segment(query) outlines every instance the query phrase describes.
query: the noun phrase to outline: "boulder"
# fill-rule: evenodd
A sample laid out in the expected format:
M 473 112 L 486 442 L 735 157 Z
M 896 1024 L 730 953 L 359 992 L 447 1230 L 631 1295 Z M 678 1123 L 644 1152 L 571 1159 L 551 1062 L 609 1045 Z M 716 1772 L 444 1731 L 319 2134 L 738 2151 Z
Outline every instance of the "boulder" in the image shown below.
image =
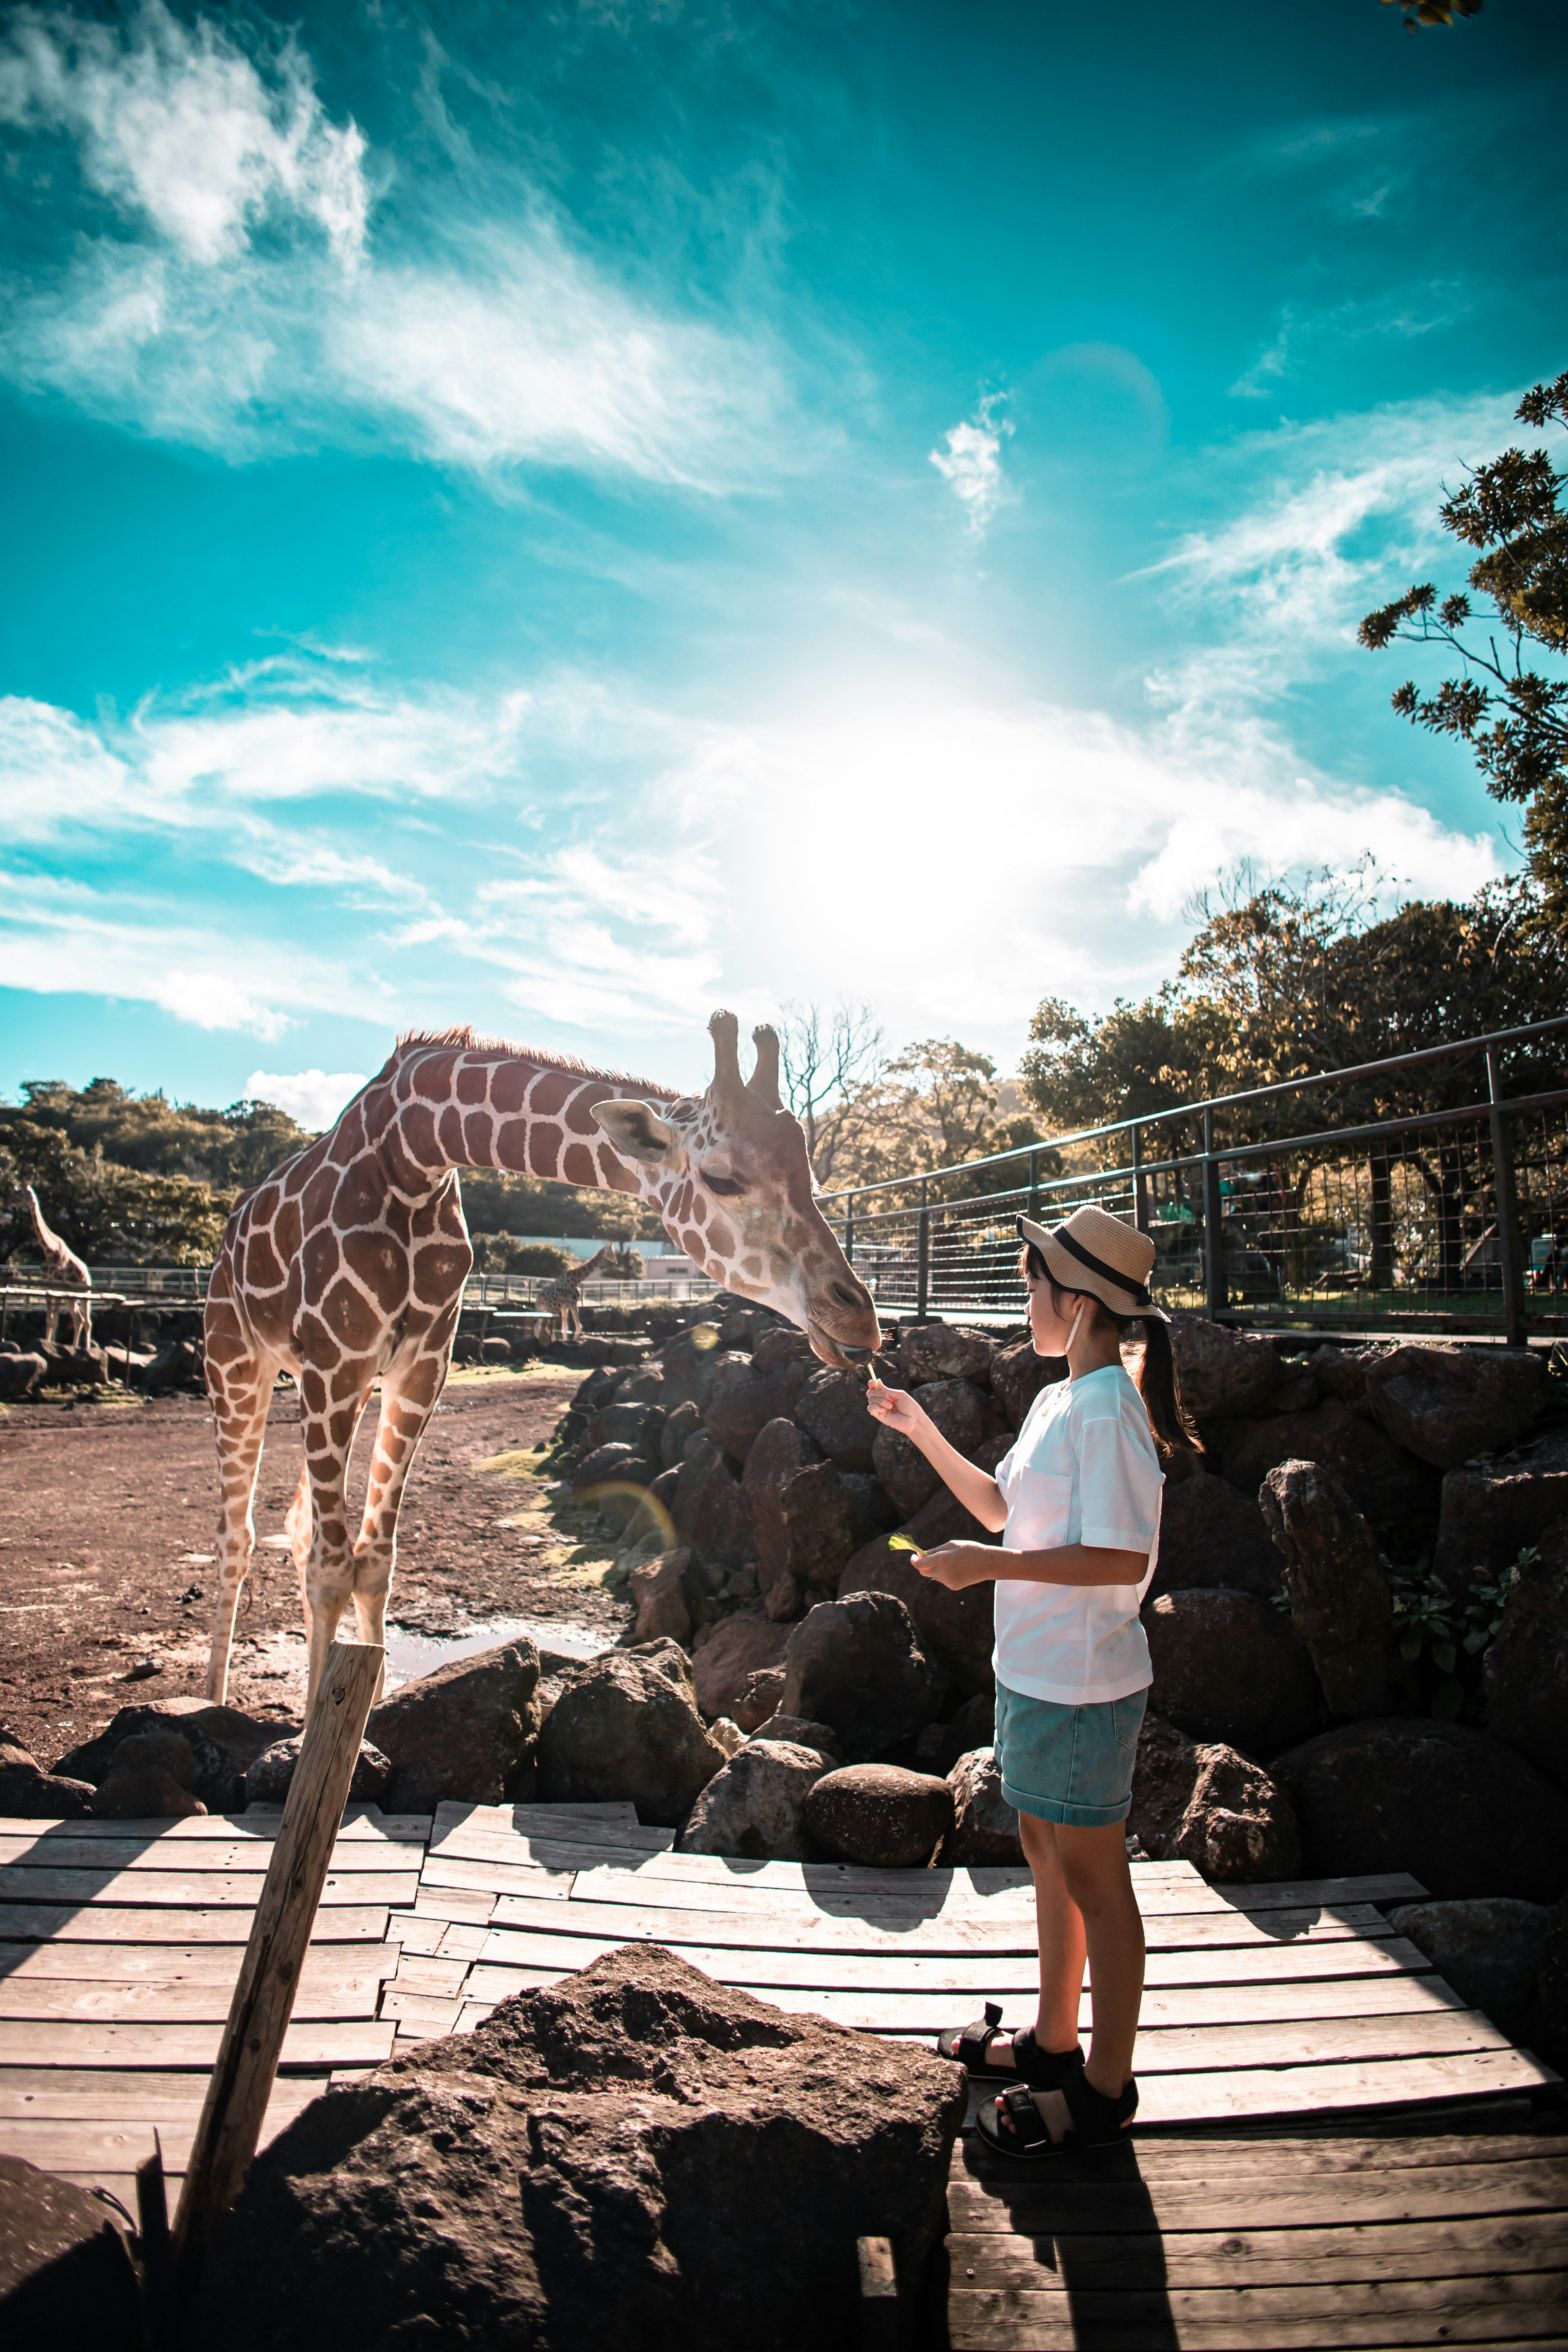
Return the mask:
M 990 1748 L 994 1743 L 995 1721 L 995 1685 L 967 1697 L 947 1722 L 929 1726 L 921 1736 L 919 1759 L 922 1768 L 948 1775 L 960 1758 L 978 1748 Z
M 630 1570 L 631 1595 L 636 1609 L 635 1634 L 638 1643 L 667 1636 L 684 1643 L 691 1640 L 692 1623 L 684 1581 L 693 1563 L 690 1549 L 681 1548 L 636 1563 Z
M 286 1728 L 276 1720 L 259 1721 L 233 1707 L 214 1704 L 194 1696 L 180 1696 L 119 1709 L 104 1732 L 68 1752 L 54 1766 L 55 1774 L 100 1784 L 108 1774 L 123 1741 L 140 1733 L 174 1731 L 189 1744 L 196 1772 L 190 1791 L 209 1812 L 230 1811 L 244 1805 L 244 1780 L 250 1765 Z
M 1552 1521 L 1568 1512 L 1568 1432 L 1554 1432 L 1511 1458 L 1449 1472 L 1441 1482 L 1439 1523 L 1433 1559 L 1434 1570 L 1456 1599 L 1462 1599 L 1476 1580 L 1492 1580 L 1516 1560 L 1520 1552 L 1537 1541 Z
M 485 1652 L 463 1658 L 408 1684 L 371 1710 L 366 1736 L 394 1768 L 384 1799 L 389 1811 L 427 1814 L 443 1800 L 491 1803 L 532 1797 L 539 1669 L 538 1647 L 525 1635 Z
M 651 1401 L 626 1399 L 624 1386 L 618 1388 L 613 1398 L 593 1416 L 592 1431 L 601 1444 L 625 1444 L 644 1459 L 652 1459 L 658 1455 L 665 1415 L 662 1406 Z
M 756 1558 L 756 1534 L 749 1499 L 742 1487 L 738 1467 L 713 1437 L 703 1433 L 687 1443 L 674 1486 L 671 1513 L 677 1538 L 701 1559 L 736 1570 Z
M 680 1404 L 666 1414 L 660 1434 L 660 1462 L 663 1469 L 677 1468 L 683 1459 L 686 1443 L 702 1426 L 701 1416 L 695 1404 L 688 1401 Z
M 702 1413 L 706 1412 L 710 1398 L 721 1351 L 717 1324 L 701 1321 L 677 1335 L 659 1351 L 664 1374 L 665 1401 L 670 1411 L 688 1401 Z
M 1192 1589 L 1220 1588 L 1249 1593 L 1268 1601 L 1283 1590 L 1282 1564 L 1257 1501 L 1239 1494 L 1226 1478 L 1200 1473 L 1165 1486 L 1161 1517 L 1149 1599 Z
M 867 1381 L 860 1373 L 823 1369 L 811 1376 L 800 1391 L 794 1405 L 794 1420 L 811 1435 L 827 1457 L 842 1469 L 862 1473 L 873 1470 L 873 1443 L 880 1430 L 866 1404 Z
M 1351 1348 L 1324 1342 L 1306 1360 L 1322 1396 L 1371 1411 L 1367 1399 L 1367 1376 L 1371 1368 L 1388 1355 L 1388 1348 L 1378 1346 Z
M 873 1465 L 878 1479 L 902 1519 L 909 1517 L 927 1501 L 942 1484 L 938 1474 L 908 1437 L 889 1427 L 877 1425 L 873 1449 Z M 971 1457 L 988 1433 L 987 1401 L 984 1392 L 966 1379 L 949 1379 L 931 1382 L 921 1391 L 918 1401 L 937 1431 L 966 1458 Z
M 682 1675 L 662 1670 L 658 1657 L 611 1651 L 591 1661 L 558 1699 L 540 1733 L 538 1755 L 538 1794 L 546 1802 L 567 1803 L 631 1800 L 644 1822 L 674 1825 L 683 1820 L 700 1791 L 726 1763 L 725 1753 L 706 1730 L 691 1685 Z
M 1301 1842 L 1294 1811 L 1288 1794 L 1268 1772 L 1233 1748 L 1219 1743 L 1195 1743 L 1156 1715 L 1146 1714 L 1141 1729 L 1127 1828 L 1153 1860 L 1187 1860 L 1211 1880 L 1252 1883 L 1291 1879 L 1301 1869 Z
M 89 1810 L 95 1819 L 178 1818 L 206 1814 L 207 1806 L 193 1793 L 198 1769 L 191 1743 L 177 1731 L 155 1727 L 122 1739 L 110 1762 L 110 1769 L 94 1792 Z
M 897 1369 L 910 1389 L 956 1379 L 980 1385 L 988 1384 L 995 1341 L 985 1332 L 936 1323 L 914 1327 L 904 1335 L 896 1355 Z
M 1388 1912 L 1389 1927 L 1416 1944 L 1467 2004 L 1481 2010 L 1507 2030 L 1525 2022 L 1534 2006 L 1552 1915 L 1550 1907 L 1515 1898 L 1480 1898 L 1406 1904 Z
M 1312 1371 L 1297 1363 L 1282 1369 L 1281 1380 L 1267 1400 L 1267 1411 L 1276 1414 L 1295 1414 L 1311 1412 L 1321 1402 L 1319 1386 Z
M 910 1612 L 923 1650 L 968 1695 L 989 1691 L 993 1685 L 994 1586 L 986 1582 L 954 1591 L 921 1573 L 908 1549 L 894 1548 L 884 1536 L 863 1547 L 849 1562 L 839 1580 L 840 1599 L 862 1591 L 894 1594 Z
M 147 1366 L 142 1376 L 142 1384 L 148 1392 L 154 1393 L 178 1389 L 199 1392 L 205 1387 L 202 1346 L 191 1339 L 176 1339 L 161 1349 Z
M 744 1612 L 727 1617 L 700 1633 L 694 1646 L 693 1669 L 697 1706 L 706 1718 L 726 1714 L 739 1722 L 740 1694 L 752 1675 L 770 1668 L 782 1666 L 789 1628 Z
M 1017 1813 L 1003 1797 L 1000 1769 L 990 1746 L 960 1754 L 946 1777 L 953 1794 L 954 1822 L 936 1857 L 942 1867 L 1022 1865 L 1024 1859 Z
M 707 1727 L 710 1738 L 727 1758 L 732 1758 L 745 1743 L 747 1736 L 730 1717 L 721 1717 L 716 1718 Z
M 908 1610 L 894 1596 L 881 1592 L 863 1592 L 817 1606 L 789 1632 L 785 1649 L 786 1679 L 779 1710 L 831 1725 L 853 1761 L 874 1760 L 915 1736 L 938 1711 L 947 1678 L 922 1650 Z
M 20 2156 L 0 2155 L 0 2315 L 5 2340 L 18 2352 L 47 2346 L 75 2352 L 80 2347 L 131 2347 L 144 2342 L 141 2288 L 127 2241 L 114 2210 L 79 2181 L 40 2170 Z
M 1170 1337 L 1180 1397 L 1190 1420 L 1201 1421 L 1245 1419 L 1261 1412 L 1281 1379 L 1281 1362 L 1273 1342 L 1235 1331 L 1196 1314 L 1179 1312 L 1170 1317 Z
M 246 1772 L 245 1787 L 246 1803 L 274 1806 L 285 1802 L 302 1745 L 302 1735 L 275 1743 L 259 1756 Z M 389 1759 L 367 1739 L 361 1744 L 349 1791 L 349 1801 L 381 1804 L 392 1780 L 393 1768 Z
M 816 1859 L 817 1850 L 805 1825 L 805 1808 L 810 1790 L 831 1766 L 821 1751 L 779 1738 L 747 1739 L 700 1792 L 676 1845 L 678 1851 L 758 1859 Z
M 1194 1589 L 1163 1596 L 1142 1612 L 1155 1673 L 1148 1704 L 1154 1712 L 1196 1740 L 1235 1748 L 1254 1758 L 1269 1756 L 1306 1738 L 1323 1719 L 1323 1701 L 1311 1655 L 1271 1604 L 1238 1591 Z
M 852 1863 L 884 1868 L 928 1867 L 955 1822 L 955 1791 L 946 1780 L 883 1763 L 859 1763 L 825 1773 L 817 1780 L 805 1803 L 805 1821 L 810 1835 L 830 1855 Z
M 1246 1496 L 1255 1496 L 1268 1474 L 1285 1461 L 1312 1461 L 1335 1472 L 1354 1505 L 1375 1528 L 1389 1525 L 1404 1530 L 1434 1516 L 1441 1491 L 1439 1475 L 1431 1466 L 1415 1461 L 1365 1418 L 1330 1400 L 1310 1412 L 1255 1421 L 1237 1420 L 1210 1433 L 1224 1475 Z
M 798 1398 L 812 1373 L 809 1360 L 789 1355 L 768 1370 L 758 1370 L 752 1357 L 721 1357 L 705 1416 L 706 1426 L 735 1460 L 745 1464 L 759 1433 L 771 1421 L 790 1416 Z
M 83 1819 L 89 1816 L 95 1790 L 87 1780 L 47 1774 L 28 1750 L 7 1731 L 0 1727 L 0 1817 L 28 1819 Z
M 548 1989 L 506 2000 L 475 2032 L 434 2041 L 319 2098 L 252 2162 L 239 2197 L 216 2227 L 193 2335 L 234 2352 L 342 2352 L 345 2347 L 504 2347 L 517 2352 L 602 2343 L 705 2352 L 798 2352 L 804 2344 L 854 2342 L 861 2324 L 857 2237 L 889 2238 L 899 2278 L 915 2279 L 944 2229 L 948 2158 L 967 2098 L 961 2071 L 921 2049 L 794 2015 L 712 1981 L 656 1945 L 615 1950 Z
M 798 1591 L 815 1585 L 831 1588 L 854 1550 L 856 1529 L 862 1515 L 858 1500 L 809 1433 L 781 1416 L 759 1433 L 749 1453 L 742 1483 L 751 1513 L 759 1583 L 765 1594 L 784 1580 L 792 1580 Z
M 44 1381 L 47 1368 L 46 1360 L 41 1354 L 28 1353 L 0 1354 L 0 1402 L 18 1402 L 33 1394 Z
M 1343 1717 L 1387 1715 L 1410 1700 L 1409 1671 L 1396 1654 L 1392 1595 L 1377 1547 L 1366 1524 L 1334 1472 L 1317 1463 L 1289 1461 L 1270 1472 L 1260 1493 L 1260 1506 L 1283 1559 L 1292 1628 L 1309 1652 L 1330 1711 Z M 1295 1745 L 1285 1738 L 1277 1746 Z
M 1541 2008 L 1546 2026 L 1560 2053 L 1568 2058 L 1568 1897 L 1563 1898 L 1550 1912 L 1544 1941 L 1539 1981 Z
M 1521 1348 L 1448 1348 L 1406 1345 L 1378 1358 L 1367 1370 L 1364 1385 L 1374 1417 L 1387 1434 L 1408 1452 L 1445 1471 L 1458 1468 L 1476 1455 L 1509 1447 L 1539 1414 L 1546 1400 L 1546 1365 L 1543 1355 Z
M 1483 1674 L 1489 1725 L 1494 1735 L 1526 1757 L 1558 1789 L 1568 1794 L 1568 1517 L 1555 1522 L 1542 1537 L 1540 1560 L 1522 1574 L 1505 1599 L 1500 1629 L 1483 1654 Z
M 1042 1389 L 1068 1376 L 1066 1359 L 1042 1357 L 1036 1352 L 1031 1336 L 1027 1336 L 993 1349 L 989 1369 L 989 1387 L 999 1408 L 1015 1430 L 1021 1425 L 1030 1405 Z
M 1327 1876 L 1409 1872 L 1440 1898 L 1503 1895 L 1542 1903 L 1554 1901 L 1568 1885 L 1568 1800 L 1520 1755 L 1493 1737 L 1458 1724 L 1421 1718 L 1384 1718 L 1340 1726 L 1274 1759 L 1270 1770 L 1293 1801 L 1301 1830 L 1304 1866 L 1310 1874 Z
M 760 1727 L 758 1737 L 771 1740 L 787 1742 L 821 1753 L 831 1764 L 841 1765 L 847 1761 L 836 1736 L 828 1725 L 775 1712 Z
M 806 1334 L 788 1324 L 779 1323 L 770 1326 L 758 1336 L 753 1349 L 753 1362 L 758 1372 L 770 1373 L 786 1362 L 804 1363 L 810 1371 L 818 1362 Z
M 785 1668 L 780 1664 L 751 1672 L 741 1685 L 736 1704 L 735 1719 L 747 1736 L 758 1731 L 777 1711 L 785 1679 Z
M 850 1499 L 852 1513 L 852 1552 L 876 1535 L 895 1527 L 898 1512 L 873 1473 L 837 1472 L 842 1488 Z

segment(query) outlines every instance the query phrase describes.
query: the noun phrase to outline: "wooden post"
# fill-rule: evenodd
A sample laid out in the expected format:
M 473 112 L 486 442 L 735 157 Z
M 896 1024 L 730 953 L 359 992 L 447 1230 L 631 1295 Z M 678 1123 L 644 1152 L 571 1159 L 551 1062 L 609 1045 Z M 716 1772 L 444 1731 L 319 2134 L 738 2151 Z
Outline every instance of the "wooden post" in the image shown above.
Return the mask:
M 380 1687 L 385 1654 L 381 1646 L 337 1643 L 330 1648 L 296 1765 L 193 2145 L 174 2224 L 173 2256 L 183 2301 L 193 2293 L 213 2227 L 236 2192 L 256 2148 L 371 1706 Z
M 893 2352 L 898 2341 L 900 2315 L 893 2243 L 884 2237 L 862 2236 L 856 2240 L 860 2290 L 859 2352 Z

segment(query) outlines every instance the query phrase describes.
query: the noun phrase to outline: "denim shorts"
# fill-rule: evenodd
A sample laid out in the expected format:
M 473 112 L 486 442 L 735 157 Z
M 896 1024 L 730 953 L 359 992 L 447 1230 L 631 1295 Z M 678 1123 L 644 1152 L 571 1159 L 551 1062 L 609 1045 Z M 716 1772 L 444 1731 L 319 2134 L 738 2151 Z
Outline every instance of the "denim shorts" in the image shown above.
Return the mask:
M 1078 1705 L 1059 1704 L 1015 1693 L 998 1682 L 996 1688 L 995 1747 L 1006 1802 L 1019 1811 L 1070 1827 L 1098 1827 L 1123 1822 L 1129 1814 L 1134 1759 L 1148 1695 L 1146 1688 L 1112 1701 Z

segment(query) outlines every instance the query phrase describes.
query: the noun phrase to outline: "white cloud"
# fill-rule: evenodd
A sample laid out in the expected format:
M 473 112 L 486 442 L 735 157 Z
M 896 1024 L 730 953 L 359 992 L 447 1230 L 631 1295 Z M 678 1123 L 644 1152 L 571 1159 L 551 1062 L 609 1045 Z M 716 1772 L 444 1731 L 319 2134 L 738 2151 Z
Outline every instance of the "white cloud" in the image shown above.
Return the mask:
M 995 418 L 1001 395 L 991 394 L 979 401 L 974 417 L 949 429 L 945 436 L 946 448 L 928 452 L 928 461 L 937 469 L 966 509 L 971 534 L 981 535 L 1008 491 L 1000 458 L 1002 440 L 1014 430 L 1009 420 Z
M 340 1111 L 367 1082 L 368 1074 L 350 1072 L 327 1073 L 316 1067 L 289 1074 L 254 1070 L 246 1082 L 246 1097 L 269 1102 L 285 1111 L 309 1132 L 317 1133 L 334 1124 Z

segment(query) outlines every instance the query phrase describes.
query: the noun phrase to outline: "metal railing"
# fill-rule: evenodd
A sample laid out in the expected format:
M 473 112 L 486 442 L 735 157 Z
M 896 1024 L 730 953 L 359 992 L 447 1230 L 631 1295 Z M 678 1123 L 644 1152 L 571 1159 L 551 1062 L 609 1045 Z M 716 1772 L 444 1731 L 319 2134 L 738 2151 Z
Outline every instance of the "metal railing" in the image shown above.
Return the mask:
M 1323 1071 L 1062 1135 L 980 1159 L 819 1196 L 854 1269 L 888 1312 L 1019 1320 L 1024 1307 L 1015 1222 L 1019 1211 L 1051 1223 L 1088 1201 L 1134 1219 L 1155 1238 L 1155 1295 L 1159 1303 L 1239 1323 L 1469 1332 L 1510 1341 L 1568 1331 L 1568 1086 L 1536 1082 L 1565 1075 L 1564 1058 L 1539 1049 L 1568 1027 L 1566 1015 L 1339 1070 Z M 1484 1097 L 1387 1109 L 1417 1073 L 1477 1057 L 1484 1073 Z M 1278 1118 L 1288 1098 L 1322 1089 L 1342 1090 L 1342 1118 L 1290 1133 Z M 1537 1066 L 1516 1093 L 1509 1081 L 1530 1061 Z
M 94 1303 L 196 1308 L 204 1302 L 212 1267 L 89 1266 Z M 594 1277 L 583 1285 L 580 1295 L 584 1305 L 643 1304 L 653 1299 L 690 1300 L 713 1295 L 715 1283 L 688 1270 L 679 1275 L 662 1278 L 655 1274 L 634 1281 Z M 474 1274 L 465 1288 L 465 1306 L 534 1306 L 540 1285 L 549 1277 L 535 1276 Z M 0 1297 L 9 1297 L 14 1312 L 42 1305 L 47 1289 L 38 1269 L 19 1264 L 0 1271 Z M 66 1301 L 80 1294 L 57 1288 L 47 1295 Z

